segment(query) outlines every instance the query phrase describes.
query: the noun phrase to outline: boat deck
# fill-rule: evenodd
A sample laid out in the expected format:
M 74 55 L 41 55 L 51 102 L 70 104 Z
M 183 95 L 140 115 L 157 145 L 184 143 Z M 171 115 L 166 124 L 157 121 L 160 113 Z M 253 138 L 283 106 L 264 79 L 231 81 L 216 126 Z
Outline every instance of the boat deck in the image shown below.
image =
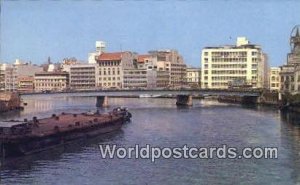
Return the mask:
M 17 129 L 22 130 L 24 126 L 22 125 L 26 124 L 30 124 L 31 126 L 31 130 L 30 134 L 26 134 L 26 135 L 33 136 L 40 136 L 40 137 L 49 135 L 53 134 L 57 132 L 61 132 L 88 127 L 93 125 L 97 125 L 111 122 L 119 120 L 122 116 L 117 114 L 89 114 L 85 113 L 79 114 L 68 114 L 64 113 L 59 115 L 54 115 L 50 118 L 36 119 L 36 121 L 32 120 L 27 122 L 28 123 L 17 121 L 14 122 L 19 123 L 11 127 L 16 127 Z M 11 138 L 22 136 L 22 134 L 14 134 L 12 135 L 6 135 Z M 6 137 L 5 135 L 1 135 L 2 137 Z M 12 121 L 9 122 L 12 123 Z

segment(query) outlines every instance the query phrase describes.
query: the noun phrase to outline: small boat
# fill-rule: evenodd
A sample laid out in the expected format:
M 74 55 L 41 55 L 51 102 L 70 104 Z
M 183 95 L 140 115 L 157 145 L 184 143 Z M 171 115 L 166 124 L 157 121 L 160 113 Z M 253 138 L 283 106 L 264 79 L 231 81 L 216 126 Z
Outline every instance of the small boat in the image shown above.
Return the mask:
M 132 116 L 130 112 L 126 108 L 118 107 L 107 113 L 100 114 L 99 111 L 93 113 L 91 112 L 78 114 L 66 113 L 62 113 L 59 115 L 54 114 L 48 118 L 39 119 L 35 117 L 31 120 L 24 119 L 24 121 L 17 121 L 13 120 L 7 121 L 0 121 L 0 135 L 1 151 L 0 156 L 2 157 L 26 155 L 38 152 L 82 138 L 88 138 L 98 136 L 102 134 L 109 133 L 120 129 L 123 124 L 130 120 Z
M 160 97 L 160 95 L 155 95 L 147 94 L 146 94 L 139 95 L 139 98 L 151 98 Z

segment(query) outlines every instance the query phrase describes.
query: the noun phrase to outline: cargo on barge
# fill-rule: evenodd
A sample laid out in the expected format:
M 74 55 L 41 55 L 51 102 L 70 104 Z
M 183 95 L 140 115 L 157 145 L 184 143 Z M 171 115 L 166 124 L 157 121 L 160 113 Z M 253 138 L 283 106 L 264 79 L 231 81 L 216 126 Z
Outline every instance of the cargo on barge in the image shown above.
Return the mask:
M 74 140 L 82 138 L 88 138 L 115 131 L 121 128 L 122 124 L 130 120 L 131 115 L 126 108 L 117 108 L 110 112 L 101 114 L 99 112 L 91 113 L 92 112 L 87 113 L 77 114 L 63 113 L 59 115 L 54 114 L 49 118 L 38 119 L 35 117 L 29 121 L 25 119 L 24 121 L 4 121 L 0 122 L 0 129 L 1 157 L 26 155 L 44 150 L 73 141 Z

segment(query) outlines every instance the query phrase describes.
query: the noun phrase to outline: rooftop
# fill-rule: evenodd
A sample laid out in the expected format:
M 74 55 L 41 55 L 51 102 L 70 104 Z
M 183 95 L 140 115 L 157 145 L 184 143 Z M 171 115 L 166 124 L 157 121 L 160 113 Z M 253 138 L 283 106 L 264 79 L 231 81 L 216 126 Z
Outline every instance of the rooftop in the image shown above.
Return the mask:
M 122 55 L 127 52 L 115 52 L 113 53 L 103 53 L 99 55 L 96 59 L 98 61 L 105 61 L 116 60 L 120 60 L 122 59 Z
M 152 56 L 150 55 L 144 54 L 146 55 L 138 55 L 138 59 L 136 60 L 140 63 L 143 63 L 147 57 L 148 58 Z

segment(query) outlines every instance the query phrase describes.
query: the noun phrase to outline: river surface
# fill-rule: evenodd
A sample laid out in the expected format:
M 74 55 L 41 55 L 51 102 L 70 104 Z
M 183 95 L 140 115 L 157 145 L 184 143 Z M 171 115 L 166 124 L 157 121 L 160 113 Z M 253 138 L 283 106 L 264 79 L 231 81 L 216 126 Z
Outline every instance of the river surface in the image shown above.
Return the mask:
M 78 141 L 68 145 L 33 155 L 14 159 L 9 159 L 1 169 L 1 184 L 18 184 L 22 185 L 43 184 L 76 184 L 80 185 L 89 184 L 130 184 L 147 185 L 168 184 L 172 185 L 193 184 L 270 184 L 286 185 L 300 184 L 300 117 L 295 114 L 282 114 L 273 108 L 251 107 L 245 107 L 205 100 L 195 100 L 192 108 L 176 108 L 174 99 L 124 98 L 109 98 L 110 108 L 118 106 L 127 106 L 133 115 L 131 123 L 125 124 L 120 131 L 86 141 Z M 131 147 L 137 144 L 144 147 L 147 143 L 154 147 L 180 147 L 184 145 L 199 147 L 220 146 L 224 144 L 238 148 L 259 146 L 264 147 L 278 147 L 278 159 L 162 159 L 157 159 L 154 163 L 147 159 L 103 159 L 100 154 L 98 144 L 116 144 L 120 146 Z M 28 104 L 23 111 L 15 111 L 8 113 L 0 114 L 0 120 L 31 118 L 35 115 L 39 118 L 50 116 L 54 113 L 67 112 L 84 112 L 95 109 L 96 101 L 94 97 L 68 97 L 68 95 L 30 95 L 21 97 Z M 106 111 L 110 109 L 101 109 L 100 111 Z

